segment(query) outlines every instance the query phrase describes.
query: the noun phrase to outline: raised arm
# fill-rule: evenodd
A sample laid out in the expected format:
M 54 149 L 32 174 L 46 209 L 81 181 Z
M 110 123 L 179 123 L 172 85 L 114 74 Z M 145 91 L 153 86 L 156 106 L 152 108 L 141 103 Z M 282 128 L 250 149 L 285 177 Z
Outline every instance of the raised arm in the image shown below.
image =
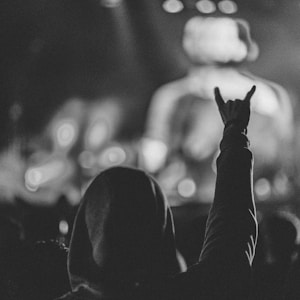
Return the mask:
M 217 160 L 217 176 L 214 201 L 210 211 L 207 223 L 205 239 L 199 262 L 184 272 L 176 275 L 166 282 L 160 281 L 158 290 L 165 290 L 167 297 L 154 297 L 153 299 L 189 300 L 194 299 L 217 300 L 240 300 L 248 299 L 251 287 L 251 266 L 255 250 L 257 235 L 257 228 L 256 215 L 252 192 L 252 154 L 248 148 L 249 144 L 246 133 L 250 115 L 250 100 L 255 90 L 254 86 L 246 96 L 244 100 L 224 101 L 218 88 L 215 92 L 215 97 L 225 127 L 222 141 L 220 146 L 221 152 Z
M 255 91 L 254 85 L 243 100 L 224 101 L 218 88 L 215 89 L 215 98 L 225 127 L 223 137 L 220 146 L 221 152 L 217 160 L 217 176 L 214 201 L 209 214 L 206 231 L 206 235 L 200 259 L 202 265 L 211 272 L 219 272 L 219 275 L 209 275 L 216 280 L 216 287 L 219 287 L 220 293 L 231 294 L 232 299 L 236 299 L 235 296 L 242 296 L 247 293 L 251 276 L 251 266 L 255 250 L 257 235 L 257 227 L 255 207 L 253 199 L 252 182 L 252 154 L 248 148 L 249 142 L 246 135 L 250 114 L 250 101 L 252 96 Z M 225 295 L 223 299 L 227 299 Z

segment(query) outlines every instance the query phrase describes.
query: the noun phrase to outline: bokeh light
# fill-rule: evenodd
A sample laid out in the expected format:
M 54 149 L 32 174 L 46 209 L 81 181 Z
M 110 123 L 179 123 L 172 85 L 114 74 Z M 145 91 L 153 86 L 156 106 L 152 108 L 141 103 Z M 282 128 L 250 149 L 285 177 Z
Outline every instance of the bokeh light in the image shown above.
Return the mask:
M 33 192 L 37 191 L 40 184 L 42 182 L 43 176 L 42 172 L 38 169 L 28 169 L 25 174 L 25 185 L 28 190 Z
M 78 161 L 81 167 L 84 168 L 88 169 L 93 167 L 96 163 L 96 159 L 93 153 L 90 151 L 85 150 L 79 154 Z
M 275 192 L 279 195 L 282 196 L 286 196 L 290 191 L 291 193 L 291 188 L 289 180 L 287 176 L 284 172 L 279 172 L 275 175 L 273 183 Z
M 192 197 L 195 194 L 196 190 L 196 185 L 193 179 L 187 178 L 185 178 L 179 182 L 178 187 L 177 187 L 179 195 L 186 198 Z
M 86 134 L 86 143 L 88 148 L 95 149 L 100 147 L 108 138 L 109 134 L 109 130 L 107 122 L 104 120 L 98 120 L 93 124 L 91 125 Z
M 212 13 L 216 11 L 216 6 L 214 2 L 207 0 L 201 0 L 196 3 L 196 7 L 201 13 L 208 14 Z
M 25 185 L 28 190 L 33 192 L 38 190 L 39 187 L 51 181 L 56 180 L 63 176 L 67 170 L 66 162 L 62 160 L 54 160 L 49 162 L 42 165 L 36 167 L 32 167 L 28 168 L 24 175 Z
M 163 142 L 162 141 L 149 138 L 144 138 L 142 141 L 141 147 L 142 155 L 142 159 L 141 157 L 143 167 L 144 167 L 150 172 L 155 172 L 157 171 L 164 165 L 166 157 L 168 150 L 167 145 Z
M 63 148 L 71 146 L 75 141 L 76 135 L 76 133 L 75 122 L 71 120 L 64 120 L 60 122 L 56 129 L 56 140 L 58 145 Z
M 258 200 L 261 201 L 268 200 L 271 195 L 271 186 L 269 181 L 265 178 L 261 178 L 257 180 L 254 185 L 254 190 Z
M 165 11 L 169 13 L 177 13 L 183 10 L 184 8 L 184 6 L 182 2 L 178 0 L 168 0 L 164 2 L 162 6 Z
M 63 235 L 67 235 L 69 230 L 69 225 L 67 221 L 65 220 L 61 220 L 59 223 L 59 232 Z
M 227 14 L 233 14 L 237 12 L 238 11 L 238 7 L 236 3 L 233 1 L 227 0 L 223 0 L 218 3 L 218 7 L 221 12 Z
M 104 150 L 99 156 L 98 163 L 100 167 L 107 167 L 115 165 L 119 165 L 125 162 L 127 157 L 127 155 L 125 151 L 122 147 L 118 146 L 111 146 Z

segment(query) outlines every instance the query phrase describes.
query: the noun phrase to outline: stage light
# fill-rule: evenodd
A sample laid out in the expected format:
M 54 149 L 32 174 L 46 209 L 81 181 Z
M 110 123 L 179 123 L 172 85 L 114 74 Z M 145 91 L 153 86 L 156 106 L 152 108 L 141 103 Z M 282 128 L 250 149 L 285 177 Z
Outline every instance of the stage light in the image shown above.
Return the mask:
M 63 149 L 68 149 L 75 143 L 78 136 L 78 126 L 75 120 L 71 118 L 62 118 L 64 119 L 54 120 L 51 126 L 52 135 L 56 148 Z
M 206 14 L 208 14 L 212 13 L 216 11 L 216 6 L 214 2 L 207 0 L 200 0 L 195 4 L 197 9 L 199 10 L 199 12 Z
M 75 140 L 76 135 L 75 124 L 76 123 L 71 120 L 64 120 L 60 122 L 61 123 L 57 126 L 56 133 L 56 140 L 58 145 L 64 148 L 70 146 Z
M 70 185 L 65 191 L 65 195 L 67 199 L 69 204 L 73 206 L 77 205 L 79 204 L 81 199 L 81 195 L 79 189 L 76 187 L 72 185 Z
M 37 167 L 32 167 L 28 169 L 25 173 L 24 180 L 25 178 L 25 184 L 26 188 L 30 191 L 37 191 L 40 186 L 58 178 L 65 173 L 66 169 L 66 165 L 64 161 L 60 160 L 53 160 L 53 161 Z
M 41 170 L 37 169 L 30 169 L 26 171 L 25 176 L 25 185 L 28 190 L 33 192 L 37 191 L 39 186 L 42 181 L 43 177 Z
M 279 172 L 275 175 L 273 183 L 274 185 L 274 189 L 277 194 L 281 196 L 285 196 L 286 195 L 291 191 L 291 187 L 289 181 L 289 180 L 286 174 L 282 172 Z
M 89 151 L 85 150 L 86 151 L 81 152 L 78 158 L 78 161 L 82 168 L 88 169 L 94 167 L 96 163 L 96 159 L 93 153 Z
M 104 120 L 97 120 L 88 130 L 86 139 L 87 147 L 90 148 L 94 149 L 98 148 L 108 139 L 109 135 L 109 130 L 107 122 Z
M 265 178 L 261 178 L 256 181 L 254 186 L 254 190 L 258 199 L 258 200 L 263 201 L 268 199 L 271 195 L 271 186 L 269 181 Z
M 164 2 L 162 6 L 165 11 L 169 13 L 177 13 L 183 10 L 184 8 L 184 6 L 182 2 L 178 0 L 168 0 Z
M 180 195 L 183 197 L 187 198 L 191 197 L 195 194 L 196 190 L 196 185 L 193 179 L 188 178 L 184 178 L 186 179 L 181 180 L 178 185 L 177 187 L 179 195 Z
M 233 14 L 237 12 L 238 10 L 237 4 L 233 1 L 227 0 L 223 0 L 218 3 L 218 7 L 221 12 L 227 14 Z
M 163 142 L 162 141 L 149 138 L 144 138 L 142 141 L 141 145 L 142 157 L 142 163 L 146 169 L 150 172 L 155 172 L 157 171 L 164 165 L 166 157 L 168 150 L 167 145 Z
M 122 2 L 122 0 L 101 0 L 100 3 L 103 6 L 109 8 L 114 8 L 119 6 Z
M 126 155 L 125 151 L 121 148 L 117 147 L 112 147 L 114 148 L 109 149 L 108 156 L 107 156 L 110 163 L 113 164 L 119 164 L 125 161 L 126 157 Z
M 59 223 L 59 230 L 62 235 L 67 235 L 69 230 L 69 226 L 67 221 L 65 220 L 61 220 Z
M 113 146 L 104 150 L 99 156 L 98 162 L 100 167 L 108 167 L 114 165 L 119 165 L 125 162 L 127 155 L 124 149 L 118 146 Z
M 119 102 L 114 98 L 109 98 L 104 101 L 98 101 L 89 107 L 87 111 L 86 129 L 84 135 L 84 149 L 93 151 L 97 150 L 110 140 L 116 135 L 123 118 L 123 113 Z

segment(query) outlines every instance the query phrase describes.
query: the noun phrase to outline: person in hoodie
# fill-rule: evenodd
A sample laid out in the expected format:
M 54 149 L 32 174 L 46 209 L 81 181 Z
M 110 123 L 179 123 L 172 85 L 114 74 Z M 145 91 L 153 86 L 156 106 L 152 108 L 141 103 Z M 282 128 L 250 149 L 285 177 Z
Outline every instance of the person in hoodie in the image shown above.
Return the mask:
M 252 193 L 252 156 L 246 134 L 250 115 L 250 100 L 255 90 L 254 85 L 243 100 L 224 101 L 218 88 L 215 89 L 215 98 L 225 127 L 220 147 L 221 152 L 217 160 L 217 175 L 214 200 L 208 217 L 205 240 L 198 262 L 183 273 L 176 249 L 172 214 L 160 187 L 154 179 L 142 170 L 124 167 L 114 167 L 106 170 L 99 174 L 87 189 L 76 217 L 71 240 L 68 261 L 68 270 L 72 291 L 58 299 L 60 300 L 145 299 L 153 300 L 198 299 L 247 299 L 251 290 L 251 266 L 255 250 L 257 235 L 256 213 Z

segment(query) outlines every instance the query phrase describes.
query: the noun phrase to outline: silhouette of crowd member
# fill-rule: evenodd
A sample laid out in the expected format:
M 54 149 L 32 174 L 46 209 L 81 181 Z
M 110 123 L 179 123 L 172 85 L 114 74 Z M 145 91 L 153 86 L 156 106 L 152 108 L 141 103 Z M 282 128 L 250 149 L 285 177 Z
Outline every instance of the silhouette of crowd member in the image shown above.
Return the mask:
M 246 134 L 250 113 L 250 100 L 255 90 L 254 86 L 244 100 L 224 101 L 218 89 L 215 90 L 216 99 L 225 127 L 220 147 L 221 151 L 217 161 L 217 176 L 214 202 L 209 213 L 204 244 L 199 261 L 182 273 L 176 249 L 172 215 L 166 199 L 158 183 L 149 175 L 141 170 L 124 167 L 114 167 L 101 172 L 88 187 L 78 211 L 74 224 L 68 259 L 68 268 L 72 291 L 58 299 L 64 300 L 133 299 L 246 299 L 251 285 L 251 265 L 254 255 L 257 232 L 256 214 L 252 192 L 252 155 Z
M 2 215 L 0 215 L 0 263 L 2 262 L 2 258 L 9 254 L 11 250 L 20 246 L 22 242 L 23 229 L 20 223 L 14 218 Z M 4 260 L 5 262 L 5 257 Z
M 7 212 L 8 215 L 3 215 L 3 212 L 6 210 L 5 207 L 1 206 L 2 211 L 0 217 L 0 298 L 4 300 L 9 299 L 7 292 L 7 273 L 11 268 L 11 266 L 15 258 L 15 253 L 17 253 L 22 245 L 23 241 L 22 236 L 23 236 L 23 232 L 21 224 L 17 220 L 17 219 L 9 216 L 9 209 Z
M 287 275 L 286 283 L 284 289 L 284 295 L 283 299 L 286 300 L 296 300 L 300 299 L 300 288 L 299 284 L 300 280 L 300 256 L 299 258 L 300 253 L 299 244 L 298 246 L 298 254 L 297 259 L 293 262 L 291 267 Z
M 31 243 L 43 240 L 49 240 L 53 239 L 54 240 L 58 238 L 59 234 L 59 224 L 60 218 L 59 211 L 54 207 L 40 207 L 28 206 L 24 214 L 22 223 L 24 228 L 24 231 L 26 242 Z
M 255 59 L 258 52 L 256 44 L 251 40 L 250 31 L 247 21 L 224 17 L 216 18 L 212 17 L 206 18 L 198 16 L 190 19 L 185 25 L 183 35 L 183 47 L 191 64 L 185 77 L 164 85 L 155 92 L 150 103 L 142 145 L 141 164 L 146 170 L 153 172 L 166 190 L 174 191 L 182 178 L 191 176 L 197 184 L 197 195 L 203 201 L 208 202 L 212 200 L 211 196 L 214 186 L 215 177 L 211 166 L 216 155 L 216 149 L 219 138 L 220 124 L 216 121 L 218 117 L 214 107 L 213 87 L 217 85 L 221 88 L 225 98 L 233 99 L 242 97 L 250 85 L 257 85 L 257 91 L 252 100 L 252 121 L 249 127 L 249 136 L 254 149 L 255 161 L 255 173 L 258 178 L 272 176 L 290 159 L 291 139 L 293 135 L 292 116 L 292 104 L 287 92 L 279 85 L 254 75 L 247 71 L 243 63 Z M 176 168 L 181 171 L 172 172 Z
M 263 264 L 255 266 L 254 270 L 255 280 L 255 299 L 276 299 L 284 299 L 284 294 L 292 292 L 285 288 L 290 285 L 287 278 L 295 258 L 297 249 L 296 241 L 297 237 L 297 230 L 294 220 L 298 220 L 294 215 L 281 212 L 277 212 L 270 215 L 265 216 L 260 225 L 261 238 L 265 254 L 265 260 Z
M 42 241 L 29 245 L 24 245 L 12 253 L 10 264 L 3 279 L 0 283 L 1 300 L 52 300 L 62 294 L 67 292 L 70 288 L 67 269 L 67 250 L 64 246 L 59 244 L 55 241 Z
M 73 293 L 61 299 L 106 299 L 106 297 L 114 299 L 131 299 L 136 288 L 144 282 L 152 281 L 159 277 L 166 277 L 181 271 L 181 265 L 177 255 L 175 244 L 173 222 L 171 212 L 159 186 L 156 181 L 142 171 L 123 167 L 117 167 L 107 170 L 97 176 L 87 190 L 77 214 L 74 225 L 70 245 L 70 251 L 68 260 L 69 274 Z

